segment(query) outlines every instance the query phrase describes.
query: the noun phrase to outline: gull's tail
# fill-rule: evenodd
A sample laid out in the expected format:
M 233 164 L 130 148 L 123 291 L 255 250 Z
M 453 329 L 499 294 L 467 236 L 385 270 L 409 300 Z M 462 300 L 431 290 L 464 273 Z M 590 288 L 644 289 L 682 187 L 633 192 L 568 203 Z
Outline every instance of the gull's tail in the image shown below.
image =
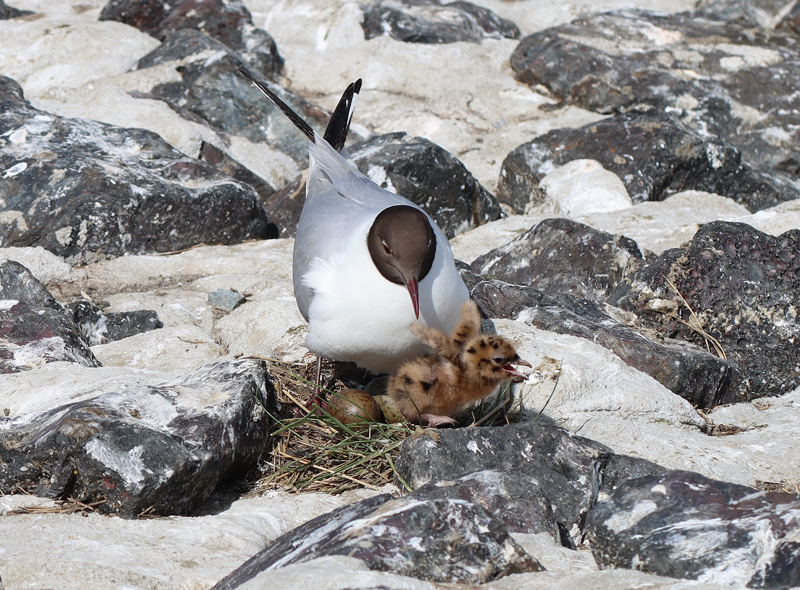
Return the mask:
M 348 85 L 332 115 L 323 137 L 337 152 L 343 148 L 346 140 L 352 118 L 356 98 L 361 89 L 362 79 L 358 80 Z M 243 67 L 239 65 L 238 70 L 267 96 L 312 143 L 317 143 L 318 136 L 307 122 L 296 113 L 285 103 L 264 83 L 257 79 Z
M 355 106 L 356 99 L 361 89 L 362 81 L 359 77 L 359 79 L 348 85 L 334 111 L 329 122 L 324 135 L 324 139 L 337 151 L 341 151 L 344 146 L 347 137 Z

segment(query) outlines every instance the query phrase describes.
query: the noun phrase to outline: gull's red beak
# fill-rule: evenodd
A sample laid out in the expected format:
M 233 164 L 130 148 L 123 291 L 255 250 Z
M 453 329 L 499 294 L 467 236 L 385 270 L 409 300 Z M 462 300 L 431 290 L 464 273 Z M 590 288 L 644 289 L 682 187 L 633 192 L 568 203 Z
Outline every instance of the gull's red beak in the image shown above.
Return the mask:
M 529 377 L 522 373 L 509 363 L 503 366 L 503 370 L 510 374 L 512 376 L 526 380 Z M 532 368 L 531 364 L 529 362 L 522 360 L 512 361 L 517 365 L 526 366 Z
M 412 278 L 407 284 L 407 287 L 411 298 L 415 313 L 416 318 L 419 319 L 419 303 L 418 282 L 416 278 Z

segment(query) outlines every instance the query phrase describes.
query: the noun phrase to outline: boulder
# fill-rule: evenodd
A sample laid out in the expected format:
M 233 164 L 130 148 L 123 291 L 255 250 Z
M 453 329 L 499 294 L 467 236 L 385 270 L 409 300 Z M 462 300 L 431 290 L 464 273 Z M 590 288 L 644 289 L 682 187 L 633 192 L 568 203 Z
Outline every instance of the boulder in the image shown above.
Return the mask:
M 760 491 L 744 486 L 713 480 L 692 472 L 676 471 L 628 481 L 618 488 L 609 499 L 594 506 L 587 516 L 587 532 L 595 558 L 602 567 L 630 568 L 659 575 L 741 587 L 778 589 L 795 587 L 800 579 L 800 497 L 792 494 Z
M 266 217 L 252 188 L 223 175 L 212 168 L 175 150 L 154 133 L 138 129 L 126 129 L 93 121 L 55 116 L 33 108 L 23 97 L 20 85 L 3 77 L 0 86 L 0 136 L 0 168 L 6 171 L 0 181 L 0 197 L 6 208 L 0 217 L 0 246 L 21 246 L 40 245 L 74 264 L 125 254 L 177 250 L 201 243 L 233 243 L 248 239 L 271 237 Z
M 365 38 L 370 39 L 388 32 L 394 39 L 405 42 L 434 44 L 460 42 L 479 42 L 486 37 L 518 39 L 520 34 L 518 27 L 512 22 L 498 16 L 490 10 L 463 0 L 459 0 L 445 4 L 437 0 L 375 0 L 362 7 L 364 15 L 362 24 Z
M 635 313 L 644 325 L 665 337 L 685 340 L 710 349 L 727 360 L 733 368 L 727 394 L 718 399 L 717 403 L 739 402 L 789 392 L 800 386 L 800 349 L 797 345 L 798 329 L 797 311 L 800 307 L 800 230 L 791 230 L 775 238 L 745 224 L 719 221 L 705 224 L 690 242 L 680 248 L 666 251 L 655 261 L 625 278 L 609 296 L 610 304 Z
M 659 108 L 642 106 L 578 128 L 566 128 L 553 130 L 519 146 L 507 155 L 502 166 L 497 193 L 497 199 L 522 214 L 529 207 L 545 203 L 545 193 L 540 183 L 548 174 L 572 161 L 589 158 L 600 162 L 603 168 L 617 175 L 624 184 L 633 203 L 663 200 L 671 195 L 688 190 L 709 192 L 730 198 L 753 212 L 800 197 L 800 186 L 794 177 L 743 158 L 740 149 L 725 140 L 697 132 L 673 115 Z
M 336 510 L 312 520 L 277 539 L 214 586 L 214 590 L 227 590 L 240 587 L 260 573 L 325 556 L 341 555 L 360 559 L 372 570 L 385 571 L 440 583 L 487 582 L 512 573 L 543 570 L 542 566 L 520 548 L 500 522 L 480 506 L 460 499 L 419 499 L 412 495 L 399 499 L 383 494 Z
M 557 218 L 543 220 L 514 240 L 479 257 L 470 266 L 475 273 L 509 283 L 533 287 L 551 295 L 560 293 L 571 294 L 595 301 L 603 301 L 624 276 L 644 266 L 644 256 L 636 242 L 623 236 L 609 234 L 567 219 Z
M 268 428 L 278 408 L 275 392 L 263 360 L 242 359 L 212 363 L 172 381 L 161 384 L 107 389 L 98 395 L 89 383 L 80 400 L 49 409 L 0 417 L 0 432 L 5 443 L 0 449 L 0 491 L 5 494 L 14 490 L 54 498 L 71 499 L 96 506 L 98 511 L 133 518 L 142 513 L 167 515 L 185 513 L 205 502 L 219 484 L 233 477 L 242 477 L 255 465 L 269 439 Z
M 800 167 L 800 153 L 797 126 L 797 110 L 800 105 L 800 56 L 794 32 L 769 29 L 748 18 L 738 18 L 743 10 L 724 7 L 715 11 L 690 11 L 673 14 L 643 10 L 622 10 L 590 15 L 525 37 L 511 56 L 511 65 L 519 82 L 544 85 L 557 99 L 602 113 L 619 113 L 643 104 L 671 112 L 722 152 L 720 163 L 727 168 L 730 155 L 741 152 L 746 163 L 760 169 L 783 172 L 795 180 Z M 623 159 L 631 155 L 630 144 L 613 144 Z M 780 13 L 779 2 L 764 10 L 755 6 L 743 11 Z M 766 205 L 754 203 L 754 211 Z M 728 3 L 749 6 L 751 2 Z

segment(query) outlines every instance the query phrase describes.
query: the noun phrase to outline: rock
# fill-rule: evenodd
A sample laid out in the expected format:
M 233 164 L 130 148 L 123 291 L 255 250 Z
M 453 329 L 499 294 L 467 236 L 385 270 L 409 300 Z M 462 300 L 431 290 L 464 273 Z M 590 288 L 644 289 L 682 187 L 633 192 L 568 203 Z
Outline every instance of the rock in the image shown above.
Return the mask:
M 186 513 L 205 501 L 220 483 L 232 477 L 241 477 L 255 464 L 268 441 L 269 414 L 276 415 L 276 397 L 264 362 L 243 359 L 238 361 L 213 363 L 169 383 L 112 390 L 45 411 L 0 418 L 0 431 L 5 442 L 0 452 L 0 490 L 14 489 L 55 498 L 73 498 L 87 504 L 97 503 L 97 511 L 133 518 L 145 511 L 154 514 Z
M 218 173 L 212 168 L 179 153 L 153 133 L 138 129 L 124 129 L 87 120 L 58 117 L 35 109 L 23 98 L 20 86 L 4 77 L 0 99 L 4 113 L 0 125 L 0 168 L 6 171 L 0 182 L 0 196 L 7 208 L 0 219 L 0 246 L 40 245 L 73 263 L 126 254 L 175 250 L 201 243 L 230 243 L 248 239 L 270 237 L 267 222 L 253 189 Z
M 243 3 L 236 0 L 191 0 L 163 2 L 156 0 L 111 0 L 103 9 L 99 20 L 115 20 L 135 27 L 163 41 L 162 47 L 158 51 L 162 62 L 166 53 L 174 59 L 184 58 L 196 52 L 203 43 L 196 43 L 198 37 L 191 34 L 185 35 L 175 33 L 188 31 L 205 33 L 239 54 L 253 68 L 263 76 L 274 80 L 280 73 L 284 62 L 272 37 L 264 30 L 253 26 L 250 12 Z
M 268 202 L 269 198 L 275 193 L 275 188 L 265 179 L 261 177 L 237 161 L 224 151 L 209 143 L 203 142 L 200 147 L 200 153 L 199 158 L 224 174 L 253 187 L 259 195 L 259 199 L 262 205 Z M 268 210 L 267 214 L 271 224 L 276 225 Z
M 551 131 L 516 148 L 504 159 L 497 191 L 498 200 L 522 214 L 527 207 L 541 205 L 544 201 L 544 193 L 539 183 L 556 168 L 577 159 L 593 159 L 599 161 L 605 170 L 615 173 L 623 182 L 633 202 L 659 201 L 681 191 L 694 190 L 719 194 L 744 205 L 749 211 L 755 211 L 800 197 L 800 185 L 791 177 L 743 159 L 739 149 L 730 144 L 694 131 L 672 115 L 657 108 L 642 107 L 575 129 L 559 129 Z
M 201 122 L 219 132 L 237 135 L 255 143 L 263 142 L 291 157 L 298 165 L 306 166 L 308 160 L 307 139 L 280 110 L 276 107 L 250 82 L 239 73 L 238 68 L 241 58 L 221 43 L 203 33 L 189 30 L 179 30 L 152 52 L 139 60 L 137 67 L 142 69 L 166 62 L 172 62 L 182 81 L 155 84 L 143 97 L 162 99 L 185 118 Z M 304 119 L 323 128 L 329 119 L 329 114 L 278 84 L 263 80 L 265 84 Z
M 466 501 L 447 499 L 418 500 L 413 494 L 397 500 L 385 493 L 339 509 L 315 519 L 277 539 L 217 584 L 214 590 L 225 590 L 240 587 L 259 573 L 325 556 L 342 555 L 362 560 L 370 569 L 390 572 L 436 582 L 485 582 L 513 573 L 542 570 L 541 565 L 523 551 L 509 535 L 503 526 L 481 507 Z
M 566 295 L 550 296 L 534 288 L 512 285 L 498 281 L 482 281 L 472 289 L 471 294 L 486 317 L 518 320 L 544 330 L 584 338 L 611 350 L 628 365 L 651 376 L 668 389 L 697 407 L 706 408 L 713 407 L 730 396 L 730 380 L 733 367 L 727 362 L 698 347 L 679 340 L 665 338 L 657 340 L 647 333 L 614 318 L 615 310 L 607 306 L 603 309 L 595 303 Z
M 800 200 L 789 201 L 775 207 L 752 214 L 744 207 L 725 197 L 698 191 L 684 191 L 658 202 L 644 202 L 628 208 L 606 213 L 576 214 L 569 217 L 573 220 L 612 234 L 621 234 L 634 240 L 646 254 L 648 250 L 660 255 L 666 249 L 677 247 L 691 239 L 702 224 L 715 220 L 744 221 L 763 231 L 776 235 L 793 228 L 800 228 Z M 542 220 L 551 216 L 537 212 L 526 215 L 510 215 L 460 235 L 450 241 L 455 256 L 461 260 L 474 261 L 477 257 L 518 237 Z
M 399 132 L 377 136 L 351 147 L 349 151 L 358 169 L 377 184 L 416 203 L 430 215 L 449 238 L 500 217 L 500 208 L 493 196 L 484 189 L 458 159 L 429 140 Z M 305 176 L 291 181 L 274 195 L 266 210 L 277 216 L 282 236 L 293 237 L 305 197 Z
M 363 26 L 365 39 L 370 39 L 388 32 L 395 39 L 406 42 L 435 44 L 440 43 L 450 43 L 462 41 L 479 42 L 486 37 L 518 39 L 520 34 L 518 27 L 513 23 L 496 15 L 490 10 L 462 0 L 444 4 L 437 0 L 373 0 L 373 2 L 361 7 L 364 13 Z
M 166 0 L 162 1 L 142 0 L 110 0 L 102 9 L 99 19 L 105 21 L 111 20 L 121 22 L 136 28 L 145 33 L 154 34 L 158 29 L 161 23 L 173 8 L 180 4 L 182 0 Z
M 511 283 L 533 287 L 549 294 L 566 293 L 577 295 L 593 301 L 603 301 L 624 276 L 640 268 L 644 263 L 644 256 L 636 242 L 623 236 L 614 236 L 566 219 L 546 219 L 537 224 L 518 238 L 477 258 L 470 266 L 475 273 Z
M 774 238 L 742 223 L 713 222 L 702 227 L 691 241 L 679 249 L 669 250 L 649 265 L 625 278 L 609 297 L 610 304 L 635 313 L 644 325 L 667 337 L 720 348 L 733 368 L 728 393 L 720 398 L 717 403 L 739 402 L 792 391 L 800 385 L 800 348 L 796 346 L 800 285 L 800 231 L 794 230 Z
M 444 498 L 459 499 L 478 504 L 502 523 L 509 532 L 532 534 L 545 533 L 556 545 L 561 543 L 560 532 L 550 500 L 535 477 L 529 474 L 520 474 L 510 471 L 498 471 L 489 470 L 470 473 L 454 480 L 439 480 L 430 482 L 416 489 L 413 494 L 414 498 L 428 500 Z
M 798 63 L 799 51 L 794 33 L 785 34 L 761 27 L 748 19 L 738 21 L 736 11 L 722 10 L 709 17 L 708 11 L 669 14 L 638 10 L 625 10 L 592 15 L 524 37 L 510 59 L 517 79 L 525 83 L 543 85 L 558 98 L 601 113 L 619 113 L 642 103 L 673 112 L 693 130 L 733 155 L 741 151 L 745 163 L 759 169 L 785 172 L 795 180 L 800 166 L 800 153 L 796 127 L 800 73 Z M 754 201 L 749 207 L 754 211 L 769 205 Z M 692 188 L 732 196 L 719 190 L 688 186 Z M 611 148 L 623 149 L 626 144 L 618 143 Z M 787 177 L 773 172 L 776 178 Z
M 30 370 L 55 361 L 68 361 L 92 367 L 101 365 L 81 337 L 76 325 L 59 311 L 52 308 L 28 305 L 11 300 L 1 300 L 0 306 L 0 373 L 6 373 Z
M 60 310 L 61 306 L 56 301 L 44 285 L 32 274 L 30 270 L 18 262 L 8 259 L 3 256 L 0 260 L 0 299 L 7 301 L 14 301 L 37 307 L 45 307 Z
M 138 334 L 163 327 L 163 323 L 159 320 L 155 311 L 149 310 L 140 310 L 128 312 L 112 312 L 106 315 L 97 307 L 86 301 L 80 301 L 67 304 L 66 309 L 71 311 L 73 319 L 79 328 L 84 340 L 91 346 L 119 340 Z
M 215 307 L 228 311 L 232 311 L 246 300 L 244 296 L 237 292 L 225 289 L 218 289 L 208 294 L 208 302 Z
M 488 193 L 457 158 L 429 140 L 399 132 L 374 137 L 351 148 L 351 154 L 359 170 L 377 184 L 412 201 L 427 211 L 449 238 L 500 217 L 500 207 L 492 195 Z
M 587 531 L 595 558 L 602 567 L 624 567 L 670 577 L 754 588 L 793 588 L 800 579 L 800 545 L 796 542 L 800 531 L 800 498 L 792 494 L 759 491 L 748 487 L 712 480 L 695 473 L 678 471 L 627 481 L 608 500 L 595 506 L 587 517 Z
M 604 169 L 600 163 L 594 160 L 580 160 L 573 160 L 549 173 L 539 182 L 539 188 L 545 193 L 546 198 L 559 214 L 569 217 L 581 214 L 615 211 L 632 207 L 632 203 L 625 186 L 617 175 Z
M 79 512 L 43 513 L 47 509 L 59 509 L 58 502 L 32 496 L 7 495 L 0 498 L 0 514 L 4 534 L 0 546 L 3 550 L 3 579 L 8 587 L 43 586 L 72 590 L 118 587 L 121 583 L 137 588 L 210 588 L 235 567 L 263 548 L 268 542 L 313 518 L 349 503 L 376 494 L 371 491 L 360 490 L 334 496 L 320 493 L 296 494 L 273 492 L 263 496 L 239 499 L 210 513 L 195 513 L 190 517 L 135 519 L 118 519 L 95 513 Z M 64 545 L 64 537 L 72 541 Z M 10 514 L 13 509 L 22 513 Z
M 82 337 L 77 325 L 61 311 L 61 307 L 43 285 L 24 266 L 14 261 L 6 260 L 0 264 L 0 374 L 29 370 L 47 363 L 58 361 L 68 361 L 91 367 L 100 365 Z
M 501 427 L 484 427 L 438 431 L 435 440 L 429 436 L 405 440 L 395 462 L 397 474 L 415 490 L 428 483 L 455 479 L 473 472 L 492 470 L 514 474 L 518 477 L 531 477 L 538 485 L 537 494 L 541 493 L 551 505 L 560 530 L 562 544 L 579 543 L 585 515 L 597 500 L 598 493 L 607 493 L 626 479 L 623 474 L 626 470 L 635 477 L 662 472 L 664 468 L 645 460 L 621 456 L 614 460 L 616 475 L 606 481 L 603 475 L 614 454 L 604 445 L 571 434 L 556 426 L 541 421 L 506 425 Z
M 22 16 L 33 14 L 32 11 L 25 10 L 21 10 L 7 5 L 1 0 L 0 1 L 0 20 L 4 20 L 16 18 Z

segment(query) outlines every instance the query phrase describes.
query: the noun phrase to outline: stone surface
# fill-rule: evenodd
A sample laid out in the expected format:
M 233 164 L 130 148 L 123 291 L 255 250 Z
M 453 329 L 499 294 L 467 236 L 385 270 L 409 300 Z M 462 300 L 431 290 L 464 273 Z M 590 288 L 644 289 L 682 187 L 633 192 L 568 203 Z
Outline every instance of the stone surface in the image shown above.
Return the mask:
M 462 41 L 477 42 L 486 37 L 504 37 L 516 40 L 520 34 L 519 29 L 514 23 L 499 17 L 490 10 L 463 0 L 459 0 L 444 4 L 437 0 L 374 0 L 362 7 L 364 14 L 363 25 L 365 38 L 369 39 L 388 32 L 395 39 L 406 42 L 417 43 L 450 43 Z
M 496 281 L 485 281 L 478 284 L 470 291 L 483 313 L 490 318 L 514 319 L 544 330 L 584 338 L 611 350 L 628 365 L 649 375 L 670 390 L 699 408 L 713 407 L 730 396 L 730 381 L 733 368 L 729 363 L 696 346 L 681 341 L 667 338 L 659 339 L 620 320 L 631 320 L 611 307 L 602 308 L 595 303 L 568 296 L 551 296 L 531 287 L 523 287 Z
M 519 237 L 507 244 L 478 257 L 471 265 L 472 270 L 478 274 L 510 283 L 533 287 L 549 294 L 565 293 L 580 296 L 593 301 L 603 301 L 624 276 L 640 268 L 644 264 L 643 253 L 635 242 L 623 236 L 608 234 L 569 219 L 545 219 Z
M 115 20 L 135 27 L 165 42 L 161 49 L 161 55 L 172 52 L 174 58 L 187 56 L 195 52 L 202 43 L 191 43 L 198 38 L 175 33 L 189 31 L 205 33 L 239 54 L 246 62 L 263 76 L 274 79 L 279 75 L 284 63 L 272 38 L 266 31 L 253 25 L 251 15 L 244 3 L 236 0 L 192 0 L 161 2 L 134 0 L 111 0 L 103 9 L 99 20 Z
M 269 101 L 252 83 L 239 73 L 238 68 L 243 59 L 222 43 L 203 33 L 188 28 L 177 31 L 160 46 L 139 60 L 136 68 L 143 69 L 163 64 L 175 70 L 180 76 L 180 80 L 156 84 L 140 96 L 163 100 L 185 118 L 199 122 L 219 132 L 237 135 L 255 143 L 264 143 L 290 157 L 299 165 L 305 167 L 308 161 L 307 139 L 282 112 Z M 280 85 L 263 79 L 265 84 L 296 112 L 309 122 L 324 129 L 329 118 L 327 112 Z
M 91 121 L 54 116 L 35 109 L 23 98 L 21 88 L 12 80 L 4 77 L 0 94 L 3 113 L 0 123 L 0 167 L 6 171 L 0 182 L 0 197 L 6 208 L 0 219 L 0 246 L 40 245 L 74 263 L 123 254 L 174 250 L 205 242 L 230 243 L 252 238 L 268 238 L 267 221 L 253 189 L 218 173 L 212 168 L 179 153 L 154 134 L 143 130 L 119 128 Z
M 67 305 L 66 309 L 70 310 L 84 340 L 91 346 L 119 340 L 144 332 L 164 327 L 162 322 L 158 318 L 156 312 L 149 310 L 139 310 L 127 312 L 112 312 L 108 314 L 103 313 L 99 308 L 86 301 L 78 301 Z
M 604 169 L 600 163 L 595 160 L 588 160 L 577 159 L 557 168 L 542 178 L 538 188 L 545 194 L 545 201 L 540 208 L 552 207 L 559 214 L 568 217 L 575 215 L 607 212 L 630 208 L 632 203 L 624 184 L 617 175 Z
M 721 9 L 714 14 L 693 11 L 669 14 L 639 10 L 624 10 L 586 16 L 564 25 L 536 33 L 523 39 L 511 58 L 511 65 L 518 80 L 530 84 L 542 84 L 557 97 L 603 113 L 619 112 L 640 104 L 648 104 L 660 110 L 672 111 L 696 131 L 729 152 L 741 151 L 746 162 L 766 170 L 783 171 L 796 180 L 800 158 L 797 146 L 798 72 L 799 49 L 795 33 L 784 33 L 766 28 L 751 20 L 737 19 L 737 11 Z M 762 209 L 764 205 L 754 201 L 750 210 Z
M 66 590 L 80 590 L 88 587 L 115 588 L 123 585 L 134 588 L 188 588 L 194 590 L 208 589 L 242 562 L 279 536 L 313 518 L 354 501 L 375 495 L 374 491 L 360 490 L 336 496 L 316 493 L 302 495 L 273 492 L 264 496 L 237 500 L 217 513 L 130 520 L 91 513 L 42 513 L 42 509 L 59 507 L 55 501 L 33 496 L 12 495 L 0 497 L 0 527 L 4 533 L 0 539 L 0 566 L 5 587 L 57 587 Z M 8 514 L 15 509 L 21 514 Z
M 245 301 L 245 297 L 239 293 L 228 289 L 218 289 L 208 294 L 209 303 L 215 307 L 229 311 L 233 311 L 237 307 Z
M 742 223 L 713 222 L 703 226 L 689 243 L 678 249 L 668 251 L 649 265 L 626 278 L 609 297 L 609 303 L 635 313 L 645 325 L 670 338 L 682 339 L 704 346 L 706 342 L 701 330 L 716 340 L 734 369 L 729 390 L 718 402 L 727 403 L 790 392 L 800 385 L 797 311 L 800 305 L 797 299 L 800 283 L 800 232 L 794 230 L 775 238 Z
M 723 141 L 697 133 L 672 114 L 653 107 L 641 107 L 579 128 L 557 129 L 529 141 L 510 152 L 503 162 L 497 193 L 497 199 L 522 214 L 527 207 L 543 204 L 545 196 L 539 182 L 556 168 L 577 159 L 591 158 L 600 162 L 604 169 L 617 175 L 624 184 L 633 202 L 660 201 L 673 194 L 689 190 L 705 191 L 728 197 L 754 211 L 800 197 L 800 186 L 793 177 L 744 160 L 739 149 Z
M 244 475 L 257 461 L 268 440 L 269 413 L 276 414 L 276 397 L 263 362 L 250 360 L 211 364 L 169 383 L 109 391 L 46 411 L 18 414 L 0 419 L 0 427 L 5 443 L 0 452 L 0 488 L 5 493 L 15 490 L 56 498 L 73 498 L 87 504 L 99 501 L 98 511 L 133 518 L 143 512 L 158 514 L 186 513 L 207 499 L 218 484 L 232 477 Z
M 9 373 L 33 369 L 46 363 L 58 361 L 68 361 L 91 367 L 100 364 L 89 348 L 77 324 L 62 309 L 42 283 L 35 278 L 27 268 L 17 262 L 6 259 L 0 263 L 0 373 Z
M 21 10 L 7 5 L 1 0 L 0 1 L 0 20 L 12 19 L 18 17 L 27 15 L 32 14 L 32 11 L 25 10 Z
M 691 472 L 672 472 L 630 481 L 623 485 L 606 501 L 595 506 L 587 516 L 587 530 L 596 560 L 603 567 L 624 567 L 676 578 L 695 579 L 699 581 L 754 588 L 791 588 L 800 581 L 800 498 L 792 494 L 759 491 L 743 486 L 715 481 Z
M 559 529 L 551 502 L 535 477 L 528 474 L 518 474 L 511 471 L 496 471 L 488 470 L 470 473 L 454 480 L 447 479 L 432 481 L 416 489 L 413 494 L 414 498 L 428 500 L 443 498 L 458 499 L 478 504 L 502 523 L 510 533 L 544 534 L 552 541 L 560 545 L 561 539 Z
M 544 421 L 537 421 L 490 428 L 485 427 L 439 431 L 435 437 L 425 436 L 404 441 L 395 463 L 399 474 L 414 490 L 430 482 L 454 479 L 475 471 L 496 470 L 533 478 L 535 485 L 550 503 L 561 534 L 561 542 L 566 545 L 579 542 L 586 514 L 596 501 L 599 493 L 608 493 L 628 477 L 635 477 L 662 472 L 663 468 L 648 461 L 626 457 L 617 457 L 604 445 L 575 436 L 560 428 Z M 613 465 L 608 474 L 605 478 L 605 469 Z
M 428 140 L 401 132 L 377 136 L 352 146 L 350 153 L 358 169 L 377 184 L 412 201 L 427 211 L 449 238 L 500 217 L 500 207 L 496 200 L 475 178 L 455 156 Z M 293 237 L 305 198 L 305 176 L 290 182 L 273 196 L 266 209 L 271 215 L 277 215 L 282 237 Z
M 485 582 L 513 573 L 543 570 L 542 566 L 518 546 L 502 525 L 480 506 L 466 501 L 445 498 L 420 500 L 413 495 L 394 500 L 388 495 L 376 496 L 319 517 L 277 539 L 216 585 L 214 590 L 223 590 L 241 587 L 260 572 L 272 570 L 326 555 L 343 555 L 362 560 L 370 569 L 390 572 L 436 582 Z

